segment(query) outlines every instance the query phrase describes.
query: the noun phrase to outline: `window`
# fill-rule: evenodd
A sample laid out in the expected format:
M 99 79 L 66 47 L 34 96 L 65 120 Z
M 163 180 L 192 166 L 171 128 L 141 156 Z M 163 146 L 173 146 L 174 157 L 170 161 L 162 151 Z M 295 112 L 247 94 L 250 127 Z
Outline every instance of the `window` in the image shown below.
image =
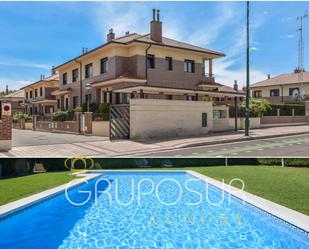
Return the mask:
M 66 85 L 67 83 L 67 73 L 64 73 L 62 76 L 62 81 L 63 85 Z
M 74 69 L 73 71 L 72 69 L 72 82 L 76 82 L 78 79 L 78 69 Z
M 28 95 L 29 95 L 27 91 L 26 94 L 26 99 L 30 98 L 29 97 Z
M 48 114 L 53 113 L 54 109 L 53 111 L 54 107 L 52 106 L 45 106 L 45 113 Z
M 155 56 L 151 54 L 147 54 L 147 68 L 155 68 Z
M 271 89 L 270 92 L 270 96 L 279 96 L 279 89 Z
M 299 88 L 289 88 L 289 96 L 294 96 L 294 93 L 296 95 L 297 94 L 298 96 L 299 92 Z
M 60 109 L 60 99 L 57 99 L 57 108 Z
M 202 113 L 202 127 L 207 127 L 207 113 Z
M 108 70 L 108 58 L 106 57 L 104 58 L 102 58 L 101 61 L 101 74 L 103 74 L 107 72 Z
M 173 95 L 166 95 L 166 99 L 168 100 L 172 100 L 173 99 Z
M 213 113 L 213 118 L 216 119 L 222 119 L 227 118 L 227 111 L 225 110 L 214 110 Z
M 173 69 L 173 64 L 172 57 L 165 57 L 165 70 L 172 71 Z
M 111 96 L 112 98 L 111 92 L 102 91 L 101 95 L 102 97 L 101 102 L 104 103 L 111 103 L 112 101 Z
M 38 97 L 38 89 L 35 89 L 34 94 L 35 94 L 35 98 Z
M 72 98 L 73 102 L 73 109 L 75 109 L 78 105 L 78 96 L 73 96 L 73 100 Z
M 93 67 L 92 63 L 85 65 L 85 78 L 89 78 L 93 77 Z
M 30 99 L 32 99 L 32 91 L 30 91 L 29 96 L 30 94 Z
M 40 96 L 43 96 L 43 88 L 41 86 L 40 91 Z
M 65 100 L 65 109 L 68 110 L 69 104 L 69 99 L 67 97 Z
M 253 97 L 257 98 L 262 97 L 262 91 L 260 90 L 256 90 L 258 91 L 253 91 Z
M 184 70 L 185 72 L 194 73 L 195 71 L 195 62 L 192 60 L 185 60 L 184 63 Z
M 186 96 L 186 100 L 191 101 L 195 100 L 194 99 L 194 96 Z

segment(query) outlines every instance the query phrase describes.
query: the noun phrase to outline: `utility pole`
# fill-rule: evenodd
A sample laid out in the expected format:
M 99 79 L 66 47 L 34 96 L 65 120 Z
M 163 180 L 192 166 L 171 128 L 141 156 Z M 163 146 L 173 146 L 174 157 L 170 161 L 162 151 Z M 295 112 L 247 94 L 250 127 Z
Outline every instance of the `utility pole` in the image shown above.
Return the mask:
M 297 30 L 299 32 L 298 51 L 298 82 L 301 83 L 301 88 L 299 94 L 300 94 L 300 98 L 303 99 L 305 94 L 304 92 L 303 83 L 304 62 L 304 48 L 303 29 L 303 19 L 308 18 L 309 16 L 306 9 L 304 16 L 298 16 L 297 19 L 299 22 L 299 26 Z
M 250 95 L 250 91 L 249 87 L 250 83 L 250 63 L 249 65 L 250 59 L 250 52 L 249 47 L 250 49 L 249 30 L 249 0 L 247 0 L 247 17 L 246 22 L 247 20 L 246 27 L 246 39 L 247 37 L 246 46 L 246 101 L 245 120 L 245 136 L 249 136 L 249 117 L 250 111 L 249 107 Z

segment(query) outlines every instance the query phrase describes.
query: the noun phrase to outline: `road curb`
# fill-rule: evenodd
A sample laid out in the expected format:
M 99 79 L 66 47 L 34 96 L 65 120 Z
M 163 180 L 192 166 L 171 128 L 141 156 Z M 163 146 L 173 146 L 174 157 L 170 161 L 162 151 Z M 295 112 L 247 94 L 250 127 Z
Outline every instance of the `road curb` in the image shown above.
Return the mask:
M 177 149 L 184 148 L 196 147 L 208 145 L 213 145 L 229 143 L 238 142 L 249 141 L 253 140 L 264 139 L 280 137 L 294 136 L 295 135 L 309 134 L 309 131 L 305 131 L 307 132 L 297 132 L 285 134 L 281 134 L 269 135 L 254 137 L 246 137 L 234 139 L 218 141 L 212 141 L 206 142 L 208 141 L 203 142 L 199 142 L 187 144 L 183 144 L 175 146 L 173 147 Z

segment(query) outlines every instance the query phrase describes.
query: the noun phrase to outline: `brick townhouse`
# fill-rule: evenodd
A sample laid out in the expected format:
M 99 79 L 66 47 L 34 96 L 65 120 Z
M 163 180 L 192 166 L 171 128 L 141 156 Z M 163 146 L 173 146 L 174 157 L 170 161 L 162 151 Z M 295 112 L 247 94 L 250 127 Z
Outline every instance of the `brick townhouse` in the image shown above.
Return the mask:
M 59 72 L 59 89 L 51 93 L 58 100 L 58 108 L 66 110 L 80 106 L 88 101 L 94 103 L 112 103 L 117 104 L 128 103 L 130 98 L 145 98 L 179 100 L 202 100 L 205 95 L 220 103 L 230 103 L 236 98 L 240 99 L 244 96 L 243 92 L 238 90 L 237 83 L 234 88 L 217 83 L 214 76 L 213 67 L 213 60 L 225 56 L 223 53 L 211 50 L 168 38 L 162 35 L 162 24 L 159 10 L 153 10 L 153 18 L 150 24 L 150 33 L 142 35 L 135 33 L 126 32 L 124 36 L 116 37 L 112 29 L 108 33 L 106 43 L 89 51 L 84 50 L 82 54 L 54 68 Z
M 49 115 L 57 110 L 57 101 L 55 96 L 50 94 L 59 88 L 59 76 L 53 68 L 50 76 L 46 77 L 42 74 L 40 80 L 21 88 L 24 92 L 25 100 L 25 112 L 29 114 L 42 115 Z

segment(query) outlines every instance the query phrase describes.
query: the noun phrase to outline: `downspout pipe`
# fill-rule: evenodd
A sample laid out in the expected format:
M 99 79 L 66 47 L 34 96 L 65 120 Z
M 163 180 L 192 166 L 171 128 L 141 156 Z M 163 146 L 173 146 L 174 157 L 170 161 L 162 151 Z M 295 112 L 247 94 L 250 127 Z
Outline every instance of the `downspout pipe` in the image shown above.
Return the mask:
M 82 83 L 83 83 L 82 80 L 82 65 L 81 61 L 79 61 L 76 59 L 74 59 L 75 62 L 79 64 L 80 68 L 79 70 L 80 80 L 80 106 L 82 109 L 82 95 L 83 91 L 82 86 L 83 88 Z M 79 125 L 79 131 L 81 134 L 82 130 L 81 125 Z M 80 118 L 79 122 L 81 123 L 81 115 L 79 115 L 79 120 Z
M 145 52 L 145 71 L 146 85 L 148 85 L 148 73 L 147 60 L 148 52 L 152 45 L 151 43 L 146 49 Z
M 80 68 L 79 70 L 80 80 L 80 107 L 82 107 L 82 95 L 83 91 L 82 87 L 83 89 L 82 82 L 83 84 L 82 79 L 82 65 L 81 61 L 79 61 L 76 59 L 74 59 L 75 62 L 79 64 Z

